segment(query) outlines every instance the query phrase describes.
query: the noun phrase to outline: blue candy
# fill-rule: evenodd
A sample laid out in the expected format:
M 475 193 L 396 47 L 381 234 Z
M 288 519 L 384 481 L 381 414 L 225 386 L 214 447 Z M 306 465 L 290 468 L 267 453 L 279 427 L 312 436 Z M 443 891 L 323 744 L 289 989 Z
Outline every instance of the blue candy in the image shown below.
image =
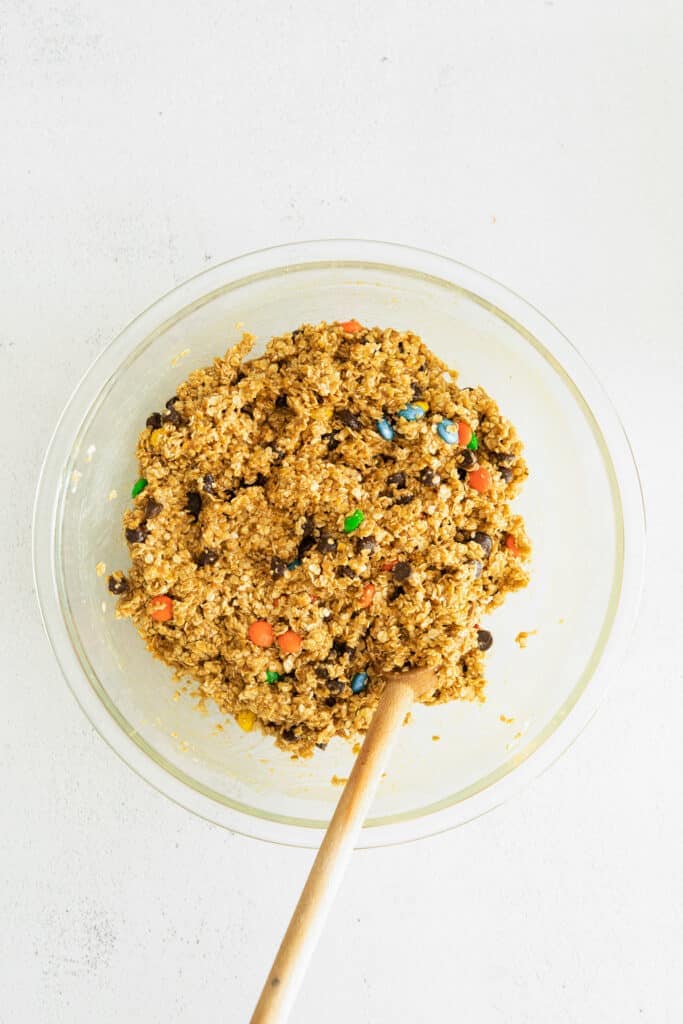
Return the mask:
M 390 441 L 395 437 L 395 432 L 389 421 L 383 418 L 377 421 L 376 425 L 378 432 L 383 439 Z
M 354 694 L 358 694 L 365 688 L 368 678 L 368 674 L 364 672 L 355 674 L 351 682 L 351 688 Z
M 457 444 L 459 436 L 457 428 L 450 419 L 442 419 L 437 425 L 437 431 L 442 440 L 450 445 Z
M 409 421 L 413 421 L 421 419 L 425 415 L 425 411 L 421 406 L 411 403 L 397 413 L 400 417 Z
M 289 570 L 293 570 L 301 565 L 301 561 L 297 559 L 295 559 L 287 565 L 287 569 Z

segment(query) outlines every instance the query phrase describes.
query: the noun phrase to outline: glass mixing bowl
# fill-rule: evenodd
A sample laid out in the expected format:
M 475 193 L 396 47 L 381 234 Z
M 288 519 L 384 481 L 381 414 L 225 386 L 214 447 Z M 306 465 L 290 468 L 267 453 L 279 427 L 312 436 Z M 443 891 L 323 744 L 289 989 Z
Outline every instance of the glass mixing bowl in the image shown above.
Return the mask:
M 132 624 L 114 618 L 114 600 L 96 566 L 103 561 L 108 571 L 130 564 L 120 520 L 136 476 L 135 441 L 150 411 L 161 408 L 183 378 L 237 341 L 245 328 L 257 336 L 260 350 L 268 339 L 306 321 L 349 319 L 418 332 L 435 352 L 460 372 L 460 384 L 482 384 L 516 425 L 525 445 L 531 475 L 515 508 L 524 515 L 534 547 L 531 586 L 508 599 L 485 623 L 496 639 L 489 658 L 487 702 L 414 707 L 411 723 L 403 730 L 362 834 L 361 845 L 374 846 L 420 837 L 453 827 L 490 809 L 559 756 L 591 717 L 611 676 L 637 610 L 644 548 L 644 512 L 637 472 L 625 434 L 601 387 L 576 351 L 553 325 L 523 300 L 490 279 L 449 259 L 401 246 L 346 240 L 293 244 L 250 254 L 211 268 L 166 295 L 131 323 L 86 373 L 61 417 L 46 456 L 37 493 L 34 527 L 34 572 L 44 623 L 62 671 L 81 706 L 102 737 L 142 777 L 183 806 L 234 831 L 277 842 L 317 846 L 341 791 L 330 780 L 349 775 L 353 755 L 348 744 L 337 740 L 308 760 L 293 760 L 258 733 L 246 733 L 211 709 L 201 713 L 190 696 L 179 696 L 169 670 L 149 655 Z M 534 632 L 524 650 L 514 641 L 519 631 Z

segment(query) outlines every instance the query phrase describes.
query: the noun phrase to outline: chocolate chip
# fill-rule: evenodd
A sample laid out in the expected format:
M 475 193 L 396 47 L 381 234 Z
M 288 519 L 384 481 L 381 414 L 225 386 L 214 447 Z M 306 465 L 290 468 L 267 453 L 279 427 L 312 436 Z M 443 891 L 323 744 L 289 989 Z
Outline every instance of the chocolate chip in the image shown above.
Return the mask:
M 286 394 L 281 394 L 277 396 L 274 404 L 276 408 L 287 408 L 288 402 Z
M 320 679 L 325 680 L 329 678 L 329 672 L 327 668 L 323 665 L 317 665 L 314 670 L 316 676 Z
M 296 328 L 291 334 L 291 336 L 292 340 L 296 340 L 304 333 L 303 328 Z
M 240 411 L 241 413 L 246 415 L 253 419 L 253 405 L 250 403 L 245 403 L 241 406 Z
M 211 494 L 215 494 L 215 481 L 213 475 L 210 473 L 208 473 L 203 476 L 202 481 L 202 489 L 207 493 Z
M 493 645 L 493 639 L 492 635 L 489 631 L 480 629 L 477 633 L 477 642 L 478 646 L 481 651 L 487 651 Z
M 355 579 L 356 575 L 354 571 L 348 566 L 344 565 L 340 565 L 335 568 L 335 575 L 340 578 L 347 577 L 345 578 Z
M 404 590 L 401 586 L 393 588 L 394 589 L 387 595 L 387 602 L 392 603 L 396 601 L 400 597 L 404 594 Z
M 219 558 L 219 552 L 212 549 L 205 549 L 196 557 L 196 564 L 201 567 L 215 564 Z
M 175 404 L 179 401 L 178 395 L 173 395 L 165 404 L 166 410 L 168 410 L 164 417 L 164 422 L 168 422 L 175 426 L 179 426 L 183 422 L 181 416 L 175 408 Z
M 327 743 L 323 742 L 318 742 L 315 744 L 316 748 L 317 748 L 323 751 L 327 749 Z
M 373 552 L 377 547 L 377 542 L 373 536 L 369 536 L 365 537 L 357 537 L 355 540 L 356 553 L 369 552 Z
M 460 465 L 462 469 L 468 471 L 473 469 L 477 463 L 477 459 L 473 451 L 466 448 L 460 452 Z
M 492 539 L 489 534 L 481 531 L 475 531 L 471 538 L 481 547 L 484 557 L 488 558 L 492 549 Z
M 193 518 L 195 522 L 197 522 L 202 508 L 202 499 L 200 493 L 196 491 L 190 491 L 186 493 L 187 502 L 185 509 Z
M 344 688 L 344 683 L 338 680 L 327 680 L 326 686 L 329 691 L 333 693 L 337 693 L 341 692 Z
M 318 550 L 322 555 L 336 553 L 338 545 L 337 540 L 328 533 L 322 532 L 317 544 Z
M 362 427 L 361 423 L 357 416 L 349 410 L 344 409 L 336 411 L 337 418 L 348 428 L 356 432 L 361 431 Z
M 500 466 L 510 467 L 514 465 L 515 457 L 512 453 L 499 452 L 493 453 L 493 457 Z
M 254 480 L 246 482 L 243 478 L 240 482 L 240 486 L 245 487 L 264 486 L 267 481 L 266 477 L 260 472 L 258 472 Z
M 419 476 L 420 481 L 424 486 L 431 487 L 438 487 L 441 482 L 441 476 L 429 467 L 425 467 L 420 471 Z
M 399 496 L 393 503 L 394 506 L 402 505 L 406 505 L 410 503 L 415 499 L 416 495 L 411 493 L 410 493 Z
M 281 733 L 282 739 L 288 742 L 295 742 L 296 736 L 294 729 L 290 728 L 285 730 Z
M 398 489 L 404 489 L 406 486 L 406 474 L 402 471 L 398 471 L 388 477 L 386 483 Z
M 412 570 L 410 563 L 403 561 L 398 561 L 392 570 L 392 574 L 396 580 L 403 582 L 410 577 Z
M 324 702 L 327 707 L 331 708 L 335 707 L 337 702 L 335 698 L 331 696 L 327 698 L 326 697 Z
M 333 652 L 338 656 L 336 657 L 341 657 L 347 654 L 352 653 L 352 649 L 348 644 L 341 640 L 336 639 L 333 641 L 332 648 Z
M 324 397 L 318 393 L 317 392 L 313 392 L 314 397 L 318 405 L 323 405 L 325 401 Z
M 152 430 L 159 429 L 162 424 L 162 418 L 160 413 L 154 412 L 147 418 L 146 422 L 146 426 Z
M 300 541 L 297 550 L 296 559 L 300 560 L 316 543 L 314 536 L 304 536 Z
M 336 433 L 333 432 L 322 436 L 327 439 L 327 445 L 328 451 L 332 451 L 336 450 L 340 446 L 340 442 Z
M 460 466 L 457 470 L 458 479 L 462 482 L 466 481 L 467 475 L 467 471 Z
M 272 574 L 274 578 L 280 578 L 284 576 L 288 564 L 282 559 L 277 556 L 272 556 L 270 566 Z
M 178 426 L 182 424 L 182 419 L 180 415 L 172 405 L 164 417 L 164 422 L 170 423 L 174 426 Z
M 108 588 L 111 593 L 115 595 L 121 595 L 127 593 L 130 588 L 129 583 L 125 576 L 120 576 L 110 575 L 108 579 Z
M 307 514 L 304 518 L 304 522 L 302 532 L 303 537 L 308 537 L 313 535 L 315 531 L 315 525 L 314 521 L 312 517 Z
M 420 384 L 414 381 L 411 384 L 413 401 L 417 401 L 424 398 L 424 393 L 422 388 Z
M 501 477 L 505 483 L 510 483 L 512 480 L 514 475 L 512 469 L 504 466 L 500 466 L 499 470 Z
M 162 510 L 163 506 L 150 496 L 147 500 L 144 512 L 145 519 L 155 518 Z
M 135 528 L 126 528 L 125 535 L 129 544 L 144 543 L 148 532 L 142 527 L 137 527 Z
M 296 559 L 300 560 L 316 543 L 314 535 L 315 529 L 314 521 L 311 516 L 305 516 L 302 531 L 302 537 L 298 545 Z

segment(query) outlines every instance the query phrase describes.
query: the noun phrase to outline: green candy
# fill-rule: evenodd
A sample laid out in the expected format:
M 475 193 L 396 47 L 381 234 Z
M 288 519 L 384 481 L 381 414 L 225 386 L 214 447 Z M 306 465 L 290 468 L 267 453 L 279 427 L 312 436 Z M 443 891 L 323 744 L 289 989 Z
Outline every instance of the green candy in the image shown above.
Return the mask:
M 131 493 L 131 497 L 134 498 L 138 496 L 147 486 L 148 482 L 145 478 L 139 478 L 133 487 Z
M 363 521 L 365 517 L 363 512 L 358 508 L 355 512 L 345 518 L 343 528 L 345 533 L 350 533 L 357 529 Z
M 277 682 L 280 678 L 280 674 L 278 672 L 270 670 L 266 670 L 266 681 L 270 684 Z
M 471 440 L 469 442 L 467 446 L 468 449 L 474 451 L 478 451 L 479 443 L 476 435 L 472 434 Z

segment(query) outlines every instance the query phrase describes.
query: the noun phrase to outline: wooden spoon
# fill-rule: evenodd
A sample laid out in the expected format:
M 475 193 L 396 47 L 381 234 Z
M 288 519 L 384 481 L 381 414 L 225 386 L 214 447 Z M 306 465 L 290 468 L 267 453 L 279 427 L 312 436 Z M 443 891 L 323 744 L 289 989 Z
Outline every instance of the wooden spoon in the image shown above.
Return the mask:
M 436 686 L 436 677 L 431 669 L 417 669 L 387 675 L 384 689 L 362 746 L 318 852 L 251 1019 L 251 1024 L 283 1024 L 287 1020 L 330 907 L 334 899 L 393 745 L 406 713 L 415 699 Z

